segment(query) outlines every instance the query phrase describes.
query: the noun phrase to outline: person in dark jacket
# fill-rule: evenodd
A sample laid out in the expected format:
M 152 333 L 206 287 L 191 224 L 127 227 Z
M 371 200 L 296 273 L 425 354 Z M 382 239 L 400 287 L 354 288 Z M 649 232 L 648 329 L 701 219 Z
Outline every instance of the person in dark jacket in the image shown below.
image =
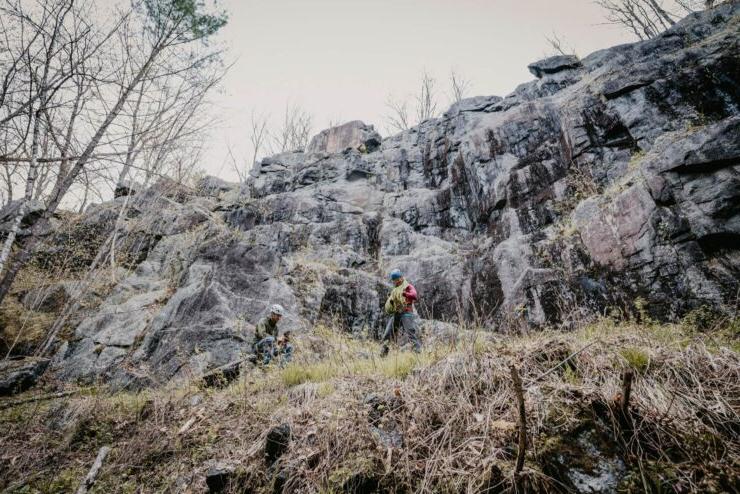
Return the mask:
M 414 312 L 414 304 L 418 298 L 417 292 L 414 286 L 404 277 L 402 272 L 398 269 L 394 269 L 390 274 L 390 278 L 394 286 L 385 304 L 385 311 L 389 316 L 383 336 L 381 340 L 382 344 L 381 356 L 386 356 L 389 350 L 388 343 L 391 339 L 395 337 L 399 329 L 403 330 L 411 342 L 415 352 L 421 351 L 421 345 L 418 334 L 417 318 Z
M 284 314 L 284 308 L 278 304 L 273 304 L 270 309 L 270 314 L 259 321 L 255 327 L 254 340 L 253 347 L 256 355 L 262 358 L 262 362 L 265 366 L 270 363 L 274 357 L 282 356 L 282 362 L 288 362 L 292 359 L 293 347 L 290 341 L 290 331 L 278 339 L 278 324 Z

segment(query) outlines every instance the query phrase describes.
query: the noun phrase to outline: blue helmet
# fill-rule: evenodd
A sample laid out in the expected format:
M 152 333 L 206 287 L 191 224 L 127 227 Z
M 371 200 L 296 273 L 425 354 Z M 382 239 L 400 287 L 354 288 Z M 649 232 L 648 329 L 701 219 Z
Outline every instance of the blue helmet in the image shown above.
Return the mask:
M 389 274 L 391 280 L 397 280 L 403 276 L 402 271 L 401 273 L 400 269 L 395 269 L 390 272 L 390 276 Z

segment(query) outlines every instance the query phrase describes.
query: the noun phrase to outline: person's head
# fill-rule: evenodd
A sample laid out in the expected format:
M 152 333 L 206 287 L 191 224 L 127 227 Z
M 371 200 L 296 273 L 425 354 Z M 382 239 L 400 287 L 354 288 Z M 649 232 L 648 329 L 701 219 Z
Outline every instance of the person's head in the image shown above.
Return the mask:
M 403 281 L 404 280 L 403 273 L 399 270 L 401 269 L 395 269 L 391 271 L 389 276 L 391 280 L 396 286 L 400 285 Z
M 270 311 L 270 318 L 271 318 L 273 322 L 277 322 L 281 319 L 284 314 L 284 310 L 282 306 L 278 304 L 275 304 L 271 306 Z

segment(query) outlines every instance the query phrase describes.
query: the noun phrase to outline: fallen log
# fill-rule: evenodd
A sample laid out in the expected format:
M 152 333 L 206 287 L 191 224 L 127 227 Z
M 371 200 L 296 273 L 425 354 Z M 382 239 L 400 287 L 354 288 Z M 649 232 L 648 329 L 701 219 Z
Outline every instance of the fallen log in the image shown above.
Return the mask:
M 85 478 L 81 483 L 77 491 L 77 494 L 86 494 L 94 483 L 105 459 L 110 451 L 110 447 L 106 446 L 101 447 L 91 468 Z
M 208 371 L 200 376 L 200 380 L 202 380 L 207 387 L 222 387 L 235 379 L 239 376 L 241 365 L 246 362 L 256 363 L 256 355 L 251 355 L 245 358 L 233 361 Z

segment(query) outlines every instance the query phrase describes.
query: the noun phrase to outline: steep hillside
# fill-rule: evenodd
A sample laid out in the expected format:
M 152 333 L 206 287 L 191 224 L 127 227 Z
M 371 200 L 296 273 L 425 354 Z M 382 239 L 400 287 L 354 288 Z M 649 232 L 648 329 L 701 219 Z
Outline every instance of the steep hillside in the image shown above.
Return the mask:
M 252 369 L 221 390 L 214 381 L 182 383 L 139 393 L 120 392 L 112 395 L 93 387 L 77 389 L 73 396 L 20 403 L 39 397 L 41 390 L 15 398 L 14 405 L 0 400 L 0 490 L 22 493 L 75 492 L 102 447 L 110 447 L 92 492 L 105 493 L 498 493 L 604 493 L 625 492 L 718 493 L 737 492 L 740 469 L 739 415 L 740 377 L 737 325 L 698 331 L 695 317 L 681 325 L 615 323 L 607 319 L 567 333 L 539 332 L 524 337 L 506 337 L 458 328 L 457 338 L 426 345 L 424 353 L 393 352 L 385 359 L 377 358 L 378 345 L 346 336 L 331 328 L 320 328 L 298 339 L 298 361 L 283 368 Z M 527 439 L 522 472 L 515 476 L 520 422 L 510 365 L 520 367 Z M 629 370 L 634 375 L 632 388 L 625 394 L 624 377 Z
M 336 322 L 348 332 L 375 334 L 382 322 L 381 304 L 386 291 L 385 272 L 400 266 L 421 292 L 418 314 L 430 321 L 471 321 L 518 327 L 571 326 L 575 319 L 613 312 L 628 315 L 638 299 L 651 317 L 670 322 L 701 306 L 722 314 L 736 307 L 740 262 L 740 99 L 738 47 L 739 6 L 728 5 L 688 17 L 657 39 L 600 51 L 581 60 L 557 56 L 529 66 L 538 79 L 523 85 L 508 97 L 475 97 L 454 105 L 445 115 L 385 140 L 359 121 L 320 133 L 305 152 L 282 154 L 261 160 L 247 184 L 237 185 L 206 177 L 196 191 L 164 181 L 140 192 L 89 208 L 81 217 L 67 219 L 49 234 L 46 250 L 39 253 L 32 279 L 63 264 L 69 280 L 53 279 L 47 286 L 17 286 L 15 303 L 39 313 L 37 328 L 45 328 L 43 314 L 65 314 L 66 320 L 55 324 L 61 335 L 48 349 L 67 339 L 56 353 L 55 373 L 66 380 L 103 381 L 136 388 L 192 375 L 233 360 L 248 350 L 253 326 L 269 304 L 279 302 L 290 310 L 284 328 L 304 331 L 320 320 Z

